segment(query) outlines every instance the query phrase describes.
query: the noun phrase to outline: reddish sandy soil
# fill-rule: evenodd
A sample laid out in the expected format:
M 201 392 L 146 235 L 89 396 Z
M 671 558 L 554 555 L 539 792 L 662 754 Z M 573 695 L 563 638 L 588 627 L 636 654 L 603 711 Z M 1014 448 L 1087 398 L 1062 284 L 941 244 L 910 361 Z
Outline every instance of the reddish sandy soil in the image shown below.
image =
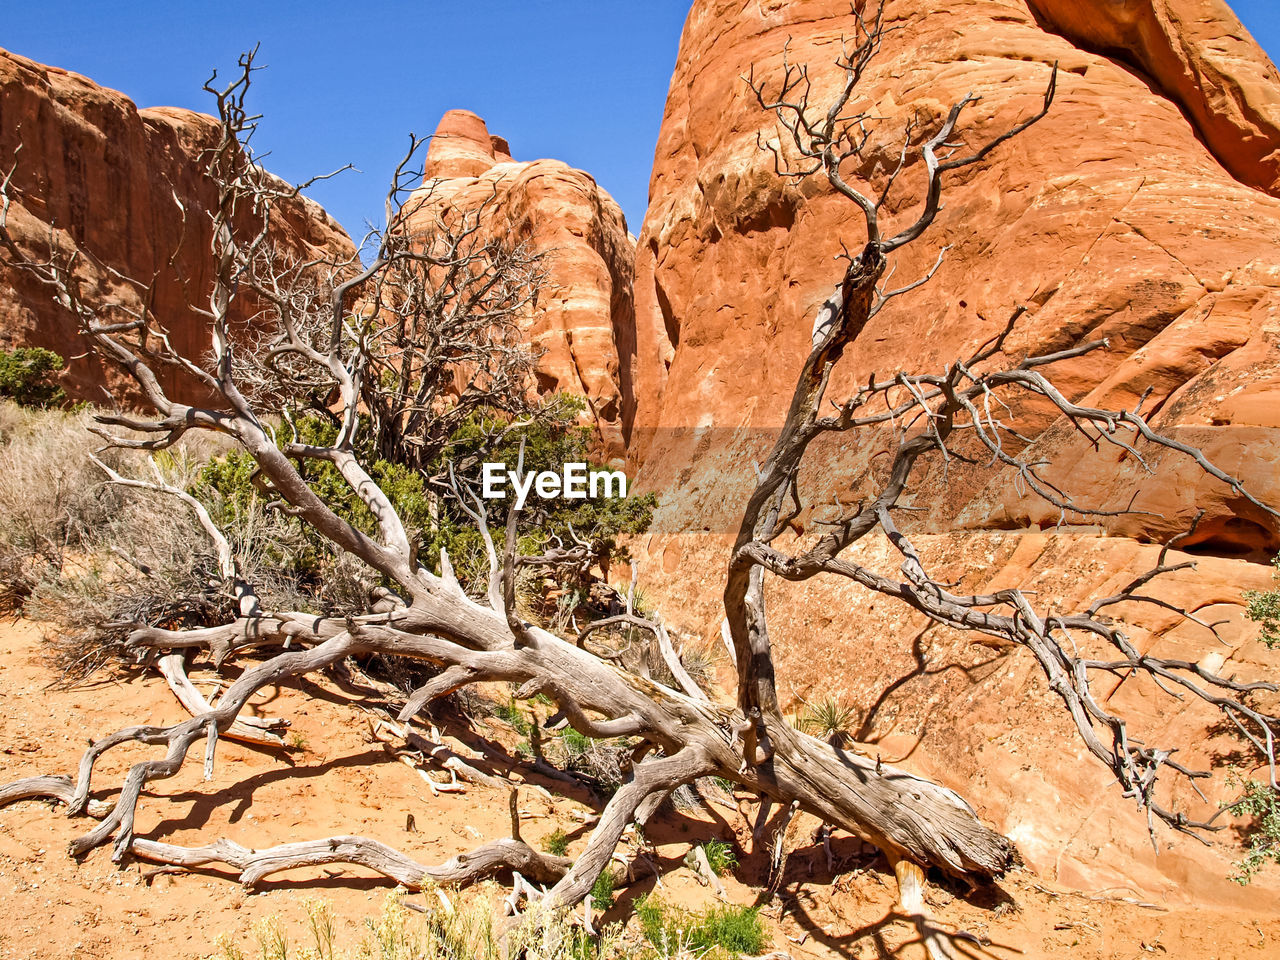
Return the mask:
M 290 717 L 300 748 L 276 755 L 223 741 L 213 779 L 204 783 L 198 757 L 178 777 L 154 784 L 139 808 L 138 835 L 194 845 L 221 835 L 252 847 L 345 833 L 373 836 L 431 863 L 510 832 L 506 793 L 481 787 L 433 798 L 417 773 L 394 761 L 369 734 L 368 715 L 353 705 L 353 692 L 325 678 L 300 690 L 267 690 L 255 705 L 262 713 Z M 253 922 L 274 915 L 303 944 L 307 898 L 324 897 L 334 908 L 342 941 L 353 944 L 364 919 L 377 915 L 389 883 L 355 868 L 306 869 L 273 877 L 256 893 L 245 892 L 228 872 L 166 873 L 136 861 L 118 868 L 101 849 L 79 864 L 66 855 L 66 844 L 87 827 L 43 803 L 23 802 L 0 811 L 0 958 L 197 958 L 212 953 L 216 935 L 226 932 L 254 957 Z M 1147 957 L 1250 958 L 1280 956 L 1280 921 L 1224 910 L 1137 904 L 1129 890 L 1070 892 L 1020 870 L 1002 881 L 1002 892 L 962 897 L 933 885 L 930 904 L 939 921 L 966 929 L 990 942 L 979 955 L 1013 957 L 1143 958 Z M 38 773 L 70 773 L 86 740 L 127 724 L 178 721 L 182 711 L 160 679 L 106 680 L 70 691 L 49 687 L 54 675 L 42 660 L 38 627 L 21 622 L 0 628 L 0 781 Z M 775 948 L 798 958 L 923 956 L 910 923 L 893 913 L 895 886 L 882 860 L 866 854 L 857 839 L 836 837 L 834 882 L 821 847 L 809 844 L 815 823 L 801 818 L 791 826 L 787 876 L 780 896 L 765 906 Z M 691 841 L 713 833 L 751 845 L 745 820 L 725 808 L 720 823 L 672 813 L 649 829 L 664 873 L 662 895 L 672 901 L 701 906 L 714 898 L 681 863 Z M 541 781 L 547 791 L 525 786 L 520 793 L 524 836 L 535 844 L 559 826 L 569 833 L 575 853 L 585 841 L 586 795 L 559 796 L 555 781 Z M 752 853 L 725 883 L 730 901 L 754 903 L 763 857 Z M 97 797 L 108 798 L 126 764 L 144 753 L 110 753 L 99 766 Z M 498 721 L 486 721 L 480 731 L 511 745 L 513 733 Z M 646 875 L 628 888 L 614 912 L 625 915 L 626 898 L 653 887 Z M 417 832 L 406 831 L 407 814 L 413 814 Z

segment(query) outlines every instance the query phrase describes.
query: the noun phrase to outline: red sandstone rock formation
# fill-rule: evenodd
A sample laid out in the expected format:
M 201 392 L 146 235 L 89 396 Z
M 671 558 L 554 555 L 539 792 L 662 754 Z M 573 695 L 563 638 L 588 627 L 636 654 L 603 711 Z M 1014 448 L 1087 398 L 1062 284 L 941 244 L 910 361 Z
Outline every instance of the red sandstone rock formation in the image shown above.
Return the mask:
M 413 203 L 429 195 L 424 213 L 439 203 L 470 208 L 497 196 L 492 215 L 508 219 L 516 233 L 546 255 L 548 281 L 527 331 L 529 341 L 542 352 L 536 372 L 540 393 L 561 391 L 585 397 L 608 454 L 619 456 L 624 450 L 627 416 L 632 409 L 630 363 L 619 364 L 618 356 L 630 358 L 633 348 L 632 260 L 635 249 L 620 208 L 590 175 L 555 160 L 513 161 L 506 140 L 489 134 L 483 120 L 469 111 L 451 110 L 443 116 L 428 151 L 422 190 L 407 202 Z
M 208 346 L 202 324 L 187 306 L 207 302 L 209 234 L 205 212 L 216 196 L 203 174 L 202 151 L 212 145 L 217 128 L 213 117 L 168 107 L 139 110 L 127 97 L 65 70 L 48 67 L 0 50 L 0 168 L 7 172 L 16 160 L 15 184 L 23 197 L 10 210 L 10 232 L 35 255 L 46 253 L 51 229 L 64 251 L 89 250 L 126 276 L 145 279 L 156 276 L 155 309 L 169 324 L 175 348 L 189 356 L 200 356 Z M 55 304 L 47 290 L 25 273 L 0 267 L 0 347 L 37 346 L 52 348 L 71 361 L 64 382 L 71 396 L 103 402 L 102 386 L 125 387 L 122 380 L 95 357 L 86 357 L 72 316 Z M 275 238 L 278 247 L 293 252 L 351 258 L 355 249 L 345 232 L 313 201 L 303 199 L 279 206 Z M 85 264 L 86 297 L 136 297 L 104 271 Z M 176 398 L 193 399 L 178 388 Z M 185 209 L 185 225 L 176 203 Z
M 1274 70 L 1222 4 L 1173 0 L 1064 2 L 1011 0 L 888 0 L 893 32 L 860 91 L 887 121 L 857 177 L 877 183 L 896 159 L 895 135 L 914 110 L 932 119 L 971 90 L 984 98 L 968 112 L 969 143 L 977 143 L 1036 110 L 1054 60 L 1061 64 L 1057 100 L 1046 118 L 977 167 L 955 174 L 928 240 L 899 252 L 894 285 L 925 274 L 943 244 L 951 248 L 934 281 L 886 308 L 847 353 L 832 396 L 878 372 L 937 370 L 997 332 L 1016 305 L 1029 307 L 1006 351 L 1011 356 L 1108 336 L 1110 349 L 1060 366 L 1054 377 L 1073 398 L 1130 408 L 1145 391 L 1157 425 L 1205 451 L 1270 503 L 1280 503 L 1280 272 L 1273 249 L 1280 227 L 1275 171 L 1280 116 Z M 636 411 L 632 450 L 644 486 L 665 496 L 641 568 L 649 599 L 716 641 L 726 540 L 727 523 L 768 436 L 681 433 L 692 426 L 761 428 L 779 424 L 808 344 L 812 315 L 842 272 L 832 257 L 864 236 L 858 211 L 819 182 L 784 182 L 756 141 L 777 134 L 740 77 L 750 69 L 776 83 L 787 38 L 792 62 L 809 62 L 818 97 L 835 83 L 832 48 L 855 29 L 846 0 L 696 0 L 687 21 L 658 145 L 636 268 Z M 1073 738 L 1028 662 L 1007 652 L 995 658 L 965 638 L 935 630 L 848 585 L 772 585 L 780 674 L 798 696 L 838 689 L 865 713 L 883 696 L 866 736 L 919 745 L 910 759 L 958 788 L 1019 842 L 1032 865 L 1087 887 L 1126 882 L 1168 895 L 1190 879 L 1196 895 L 1229 898 L 1224 853 L 1202 854 L 1193 842 L 1166 837 L 1156 860 L 1126 803 L 1087 766 L 1064 765 L 1056 750 Z M 1276 519 L 1236 501 L 1214 482 L 1168 456 L 1150 477 L 1119 457 L 1097 455 L 1030 408 L 1019 413 L 1059 465 L 1054 475 L 1085 501 L 1148 511 L 1070 532 L 1039 533 L 1060 518 L 1009 486 L 956 468 L 919 494 L 929 513 L 913 522 L 940 577 L 966 575 L 965 587 L 1017 581 L 1095 595 L 1149 564 L 1152 550 L 1133 541 L 1168 540 L 1204 507 L 1197 551 L 1260 560 L 1280 546 Z M 1167 587 L 1238 615 L 1242 586 L 1269 583 L 1269 570 L 1241 558 L 1204 561 L 1196 580 Z M 835 446 L 813 470 L 820 489 L 834 490 L 866 468 L 877 447 L 855 442 Z M 1213 639 L 1154 616 L 1134 626 L 1143 643 L 1211 652 Z M 910 223 L 922 203 L 920 170 L 909 166 L 900 180 L 889 223 Z M 1144 705 L 1143 692 L 1124 689 L 1153 720 L 1192 732 L 1210 717 Z M 1267 656 L 1242 628 L 1221 653 L 1255 666 Z M 1105 55 L 1118 41 L 1154 80 Z M 1026 719 L 1003 733 L 1009 711 Z
M 1242 182 L 1280 196 L 1280 75 L 1223 0 L 1105 0 L 1081 3 L 1076 0 L 1029 0 L 1029 7 L 1046 29 L 1063 35 L 1083 49 L 1114 58 L 1140 71 L 1139 75 L 1184 109 L 1200 136 L 1224 168 Z
M 1118 64 L 1044 31 L 1024 5 L 978 0 L 941 8 L 902 0 L 888 5 L 897 26 L 862 90 L 880 114 L 901 121 L 914 109 L 933 116 L 972 89 L 985 98 L 969 113 L 974 142 L 1033 111 L 1055 60 L 1062 64 L 1058 98 L 1049 116 L 972 173 L 957 175 L 929 241 L 903 251 L 895 280 L 924 274 L 944 243 L 951 249 L 935 280 L 883 312 L 868 329 L 843 370 L 845 386 L 902 368 L 936 369 L 997 331 L 1015 304 L 1031 307 L 1008 352 L 1067 345 L 1087 336 L 1112 338 L 1111 350 L 1063 367 L 1057 374 L 1076 394 L 1105 405 L 1131 406 L 1149 386 L 1157 421 L 1243 473 L 1258 495 L 1280 502 L 1279 377 L 1273 337 L 1280 281 L 1271 247 L 1280 230 L 1280 201 L 1234 179 L 1202 144 L 1178 107 Z M 645 430 L 708 423 L 766 427 L 777 422 L 801 359 L 813 307 L 831 293 L 840 240 L 856 242 L 860 226 L 854 207 L 815 182 L 799 186 L 776 177 L 771 156 L 757 148 L 756 135 L 776 135 L 740 77 L 753 64 L 759 76 L 775 74 L 788 36 L 793 61 L 811 61 L 819 85 L 833 81 L 826 49 L 854 27 L 845 5 L 834 0 L 752 7 L 706 1 L 690 13 L 660 140 L 637 260 L 637 460 L 647 461 L 670 437 L 646 438 Z M 1051 431 L 1046 439 L 1084 499 L 1122 505 L 1140 488 L 1135 508 L 1164 515 L 1108 521 L 1111 533 L 1165 539 L 1184 530 L 1198 505 L 1209 511 L 1198 537 L 1219 551 L 1259 556 L 1280 546 L 1276 519 L 1227 500 L 1214 482 L 1197 480 L 1169 463 L 1154 483 L 1128 462 L 1088 466 L 1084 444 Z M 1003 489 L 982 492 L 975 478 L 957 478 L 934 518 L 939 527 L 1057 523 L 1057 513 Z M 919 170 L 905 171 L 894 212 L 908 222 L 921 202 Z M 861 173 L 873 180 L 888 162 L 899 123 L 891 121 Z

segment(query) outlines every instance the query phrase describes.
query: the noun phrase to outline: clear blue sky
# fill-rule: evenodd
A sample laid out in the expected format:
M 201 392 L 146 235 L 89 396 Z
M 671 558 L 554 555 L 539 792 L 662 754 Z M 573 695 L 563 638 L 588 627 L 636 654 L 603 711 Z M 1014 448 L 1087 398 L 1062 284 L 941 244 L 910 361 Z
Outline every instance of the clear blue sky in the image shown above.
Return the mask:
M 268 168 L 293 182 L 352 162 L 359 168 L 309 190 L 358 240 L 366 220 L 380 217 L 388 177 L 405 150 L 409 131 L 429 136 L 446 109 L 467 108 L 484 117 L 491 132 L 507 137 L 517 159 L 558 158 L 589 172 L 621 203 L 633 232 L 640 231 L 658 130 L 689 0 L 419 0 L 399 3 L 380 0 L 227 0 L 215 4 L 197 0 L 78 0 L 0 0 L 0 47 L 38 61 L 72 70 L 126 94 L 140 106 L 172 105 L 210 112 L 211 100 L 199 89 L 213 67 L 232 72 L 239 52 L 261 42 L 259 62 L 270 67 L 256 75 L 251 104 L 266 116 L 254 141 L 258 150 L 271 150 Z
M 351 162 L 361 170 L 318 185 L 310 192 L 358 239 L 365 221 L 379 216 L 387 176 L 403 151 L 408 131 L 429 135 L 444 110 L 461 106 L 481 114 L 492 132 L 508 137 L 516 159 L 557 158 L 590 172 L 622 205 L 632 230 L 637 233 L 647 202 L 648 179 L 668 85 L 689 0 L 422 0 L 394 3 L 383 0 L 256 0 L 226 0 L 217 4 L 192 0 L 78 0 L 1 0 L 0 46 L 38 61 L 73 70 L 127 94 L 141 106 L 172 105 L 207 111 L 211 104 L 199 88 L 211 69 L 231 70 L 240 51 L 261 42 L 260 61 L 271 68 L 257 75 L 253 102 L 266 117 L 255 144 L 272 152 L 267 166 L 283 177 L 297 181 Z M 1237 0 L 1231 5 L 1274 60 L 1280 52 L 1280 22 L 1272 0 Z

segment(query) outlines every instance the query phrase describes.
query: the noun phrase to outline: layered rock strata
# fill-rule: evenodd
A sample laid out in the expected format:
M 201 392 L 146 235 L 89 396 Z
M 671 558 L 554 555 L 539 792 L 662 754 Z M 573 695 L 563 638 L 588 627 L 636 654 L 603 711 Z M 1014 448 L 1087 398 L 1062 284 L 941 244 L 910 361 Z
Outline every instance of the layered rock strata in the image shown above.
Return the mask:
M 1275 70 L 1223 4 L 1207 2 L 963 0 L 945 5 L 889 0 L 890 33 L 858 92 L 868 112 L 884 118 L 852 178 L 864 189 L 881 184 L 897 158 L 897 136 L 913 115 L 929 125 L 970 91 L 982 99 L 965 113 L 964 140 L 974 146 L 1037 110 L 1056 61 L 1058 94 L 1047 117 L 982 163 L 950 176 L 942 212 L 926 238 L 895 255 L 893 286 L 921 277 L 948 247 L 934 280 L 895 301 L 872 321 L 837 369 L 829 395 L 843 397 L 874 373 L 937 372 L 998 332 L 1016 306 L 1026 307 L 1000 362 L 1106 337 L 1109 348 L 1056 366 L 1053 378 L 1074 401 L 1130 409 L 1140 400 L 1158 428 L 1205 451 L 1267 503 L 1280 503 L 1280 270 L 1273 249 L 1280 225 L 1273 170 L 1277 130 Z M 636 266 L 636 412 L 631 451 L 642 485 L 664 498 L 653 530 L 638 552 L 648 600 L 719 648 L 719 597 L 735 511 L 783 414 L 807 347 L 814 310 L 836 286 L 842 242 L 855 251 L 866 236 L 857 209 L 822 182 L 781 179 L 760 143 L 779 136 L 741 77 L 751 72 L 777 89 L 783 58 L 809 64 L 816 103 L 835 88 L 837 44 L 857 30 L 847 2 L 696 0 L 687 20 L 659 140 Z M 1232 898 L 1227 847 L 1206 854 L 1195 841 L 1165 835 L 1156 858 L 1131 807 L 1086 758 L 1028 657 L 938 629 L 849 584 L 812 582 L 769 586 L 783 695 L 794 705 L 834 690 L 860 716 L 862 738 L 956 787 L 1019 843 L 1031 866 L 1087 888 L 1126 883 L 1161 895 Z M 923 477 L 909 500 L 923 512 L 904 520 L 940 580 L 960 579 L 966 590 L 1018 583 L 1076 603 L 1114 589 L 1151 564 L 1160 543 L 1186 530 L 1198 510 L 1206 513 L 1188 547 L 1201 565 L 1161 588 L 1196 610 L 1229 615 L 1226 643 L 1154 611 L 1125 611 L 1143 647 L 1223 657 L 1243 675 L 1276 674 L 1278 665 L 1241 621 L 1241 589 L 1271 583 L 1267 560 L 1280 546 L 1278 521 L 1172 454 L 1150 458 L 1150 471 L 1118 450 L 1101 452 L 1039 407 L 1026 403 L 1011 414 L 1055 465 L 1047 474 L 1085 503 L 1139 512 L 1105 519 L 1058 513 L 1007 480 L 956 464 Z M 1146 727 L 1220 764 L 1229 747 L 1203 734 L 1213 716 L 1133 681 L 1111 692 Z M 822 504 L 873 469 L 881 438 L 839 438 L 818 452 L 807 481 L 812 504 Z M 918 162 L 905 169 L 887 207 L 888 227 L 910 223 L 922 208 L 924 179 Z M 882 540 L 858 546 L 860 558 L 891 576 L 898 563 Z M 812 531 L 821 507 L 797 518 L 797 529 Z
M 216 143 L 217 124 L 213 117 L 177 108 L 138 109 L 129 98 L 80 76 L 0 50 L 0 170 L 13 173 L 15 200 L 9 212 L 9 230 L 32 257 L 44 258 L 53 242 L 65 256 L 77 255 L 83 295 L 90 304 L 117 301 L 134 308 L 142 302 L 139 293 L 112 272 L 152 286 L 152 310 L 166 324 L 174 346 L 185 355 L 199 357 L 209 348 L 204 324 L 192 307 L 208 307 L 211 282 L 209 213 L 217 194 L 205 174 L 204 152 Z M 0 347 L 39 346 L 53 349 L 71 362 L 63 380 L 70 396 L 102 403 L 132 395 L 128 379 L 86 352 L 74 318 L 29 274 L 0 264 Z M 273 216 L 273 242 L 280 253 L 349 261 L 355 248 L 342 228 L 314 201 L 301 197 L 278 204 Z M 163 381 L 179 400 L 198 398 L 172 370 L 159 371 Z M 233 322 L 248 323 L 251 307 L 242 303 L 233 308 Z
M 489 133 L 483 119 L 468 111 L 454 109 L 444 115 L 428 148 L 422 189 L 407 202 L 421 206 L 424 224 L 442 204 L 465 210 L 488 204 L 486 215 L 542 255 L 547 281 L 539 293 L 537 309 L 524 322 L 528 340 L 540 355 L 535 372 L 540 393 L 564 392 L 584 397 L 607 454 L 618 459 L 624 454 L 630 411 L 634 409 L 631 357 L 634 351 L 634 308 L 632 300 L 632 264 L 634 245 L 620 207 L 590 175 L 557 160 L 515 161 L 505 140 Z

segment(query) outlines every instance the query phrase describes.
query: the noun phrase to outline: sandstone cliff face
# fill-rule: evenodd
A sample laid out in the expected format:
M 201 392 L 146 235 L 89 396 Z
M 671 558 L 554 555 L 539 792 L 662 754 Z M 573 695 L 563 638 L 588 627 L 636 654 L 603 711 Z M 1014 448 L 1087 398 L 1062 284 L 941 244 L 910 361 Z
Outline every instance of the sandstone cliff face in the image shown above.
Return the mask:
M 615 458 L 623 454 L 629 413 L 633 408 L 630 358 L 634 348 L 634 313 L 631 288 L 634 245 L 619 205 L 587 174 L 556 160 L 514 161 L 504 139 L 490 135 L 483 120 L 469 111 L 453 110 L 444 115 L 428 150 L 421 196 L 430 195 L 425 211 L 440 203 L 469 209 L 496 196 L 492 216 L 508 218 L 516 232 L 544 255 L 548 280 L 526 332 L 530 343 L 543 354 L 535 369 L 540 393 L 561 391 L 585 397 L 607 453 Z
M 895 280 L 920 277 L 945 243 L 950 252 L 934 280 L 877 316 L 844 366 L 838 390 L 899 369 L 935 370 L 998 331 L 1014 305 L 1029 305 L 1008 353 L 1058 348 L 1088 337 L 1110 337 L 1110 350 L 1058 368 L 1058 380 L 1099 405 L 1132 406 L 1146 389 L 1158 422 L 1240 470 L 1263 499 L 1280 499 L 1276 436 L 1280 398 L 1274 343 L 1279 272 L 1270 249 L 1280 225 L 1280 202 L 1232 178 L 1198 139 L 1178 108 L 1117 64 L 1043 31 L 1024 5 L 975 0 L 934 11 L 906 0 L 888 5 L 897 26 L 862 90 L 887 121 L 865 170 L 872 181 L 892 158 L 892 137 L 911 109 L 935 116 L 972 89 L 984 98 L 970 113 L 969 142 L 976 143 L 1034 111 L 1054 60 L 1062 63 L 1058 98 L 1049 115 L 982 166 L 952 179 L 944 210 L 928 238 L 897 257 Z M 637 460 L 647 463 L 671 438 L 645 431 L 704 423 L 766 427 L 778 422 L 803 355 L 813 309 L 833 289 L 840 241 L 855 245 L 861 233 L 855 208 L 814 181 L 798 186 L 774 176 L 772 158 L 755 144 L 774 130 L 738 77 L 749 68 L 775 77 L 788 35 L 793 62 L 829 63 L 828 47 L 853 30 L 852 18 L 838 2 L 812 1 L 741 9 L 741 4 L 699 2 L 691 12 L 662 133 L 637 258 Z M 1085 444 L 1051 431 L 1047 439 L 1083 500 L 1124 504 L 1140 489 L 1136 508 L 1165 516 L 1109 520 L 1109 533 L 1166 538 L 1185 529 L 1198 504 L 1209 511 L 1198 537 L 1218 552 L 1261 555 L 1280 546 L 1275 518 L 1230 502 L 1214 482 L 1197 480 L 1167 460 L 1155 482 L 1119 459 L 1084 471 Z M 938 525 L 1012 526 L 1058 520 L 1034 503 L 1000 490 L 982 491 L 973 477 L 957 480 L 933 518 Z M 908 167 L 892 211 L 897 223 L 911 222 L 922 203 L 920 169 Z M 817 69 L 818 93 L 835 78 Z
M 208 346 L 202 325 L 187 304 L 207 304 L 210 280 L 208 210 L 216 196 L 203 175 L 202 151 L 213 143 L 217 123 L 209 116 L 172 108 L 137 109 L 129 99 L 81 76 L 0 51 L 0 167 L 6 172 L 17 162 L 14 183 L 22 197 L 10 210 L 10 231 L 34 257 L 46 254 L 51 229 L 64 252 L 85 251 L 103 259 L 105 265 L 133 278 L 147 280 L 155 275 L 155 312 L 168 324 L 175 347 L 189 356 L 201 356 Z M 0 347 L 44 346 L 71 360 L 64 382 L 70 396 L 107 403 L 103 388 L 131 395 L 125 379 L 86 352 L 72 317 L 53 302 L 48 290 L 24 273 L 0 266 Z M 297 253 L 352 258 L 355 249 L 345 232 L 313 201 L 304 199 L 280 206 L 274 239 L 281 248 Z M 124 297 L 126 303 L 137 303 L 137 296 L 100 267 L 85 264 L 86 298 Z M 167 388 L 188 399 L 169 371 L 160 371 Z M 177 203 L 185 209 L 185 227 Z
M 914 109 L 933 119 L 971 90 L 983 98 L 968 114 L 967 141 L 974 145 L 1036 110 L 1055 60 L 1061 64 L 1057 99 L 1047 119 L 949 182 L 945 208 L 925 240 L 897 256 L 894 286 L 925 274 L 943 244 L 951 248 L 935 279 L 876 316 L 839 368 L 831 395 L 840 396 L 875 372 L 939 370 L 1000 330 L 1015 305 L 1030 308 L 1007 345 L 1010 357 L 1106 336 L 1110 348 L 1056 368 L 1055 379 L 1074 400 L 1131 408 L 1143 394 L 1159 428 L 1200 447 L 1267 502 L 1280 503 L 1280 270 L 1273 251 L 1280 221 L 1273 170 L 1277 128 L 1273 69 L 1223 5 L 1176 2 L 1078 3 L 966 0 L 941 5 L 889 0 L 892 33 L 860 89 L 875 113 L 888 119 L 857 176 L 878 183 L 896 158 L 894 135 Z M 656 153 L 650 206 L 637 246 L 636 414 L 632 450 L 642 484 L 665 498 L 642 556 L 642 583 L 667 616 L 717 637 L 719 587 L 728 542 L 722 534 L 785 407 L 805 353 L 814 309 L 835 287 L 841 240 L 855 250 L 865 235 L 856 209 L 822 184 L 783 182 L 756 140 L 777 135 L 740 78 L 750 69 L 776 84 L 787 38 L 791 63 L 810 63 L 817 98 L 832 88 L 834 48 L 856 28 L 842 0 L 696 0 L 688 18 Z M 1174 838 L 1175 853 L 1150 862 L 1143 832 L 1123 800 L 1086 765 L 1063 764 L 1059 751 L 1074 740 L 1021 654 L 982 655 L 969 638 L 922 631 L 924 624 L 842 584 L 772 587 L 784 692 L 799 696 L 839 689 L 871 720 L 865 736 L 920 741 L 909 762 L 938 772 L 1019 842 L 1032 865 L 1088 887 L 1123 881 L 1168 895 L 1191 878 L 1204 896 L 1231 897 L 1222 853 L 1205 856 Z M 914 529 L 940 576 L 967 574 L 964 585 L 1035 581 L 1080 597 L 1121 584 L 1155 554 L 1134 541 L 1167 540 L 1206 509 L 1193 549 L 1207 555 L 1195 581 L 1207 607 L 1239 612 L 1241 587 L 1270 580 L 1260 561 L 1280 547 L 1278 523 L 1170 455 L 1158 459 L 1153 477 L 1122 456 L 1094 454 L 1081 439 L 1029 407 L 1018 414 L 1058 465 L 1052 475 L 1084 502 L 1146 511 L 1068 532 L 1052 532 L 1060 517 L 1000 480 L 958 469 L 921 483 Z M 869 466 L 879 445 L 857 442 L 829 447 L 813 468 L 812 489 L 832 493 Z M 907 168 L 890 208 L 890 226 L 913 221 L 923 199 L 921 169 Z M 1203 655 L 1215 641 L 1134 614 L 1145 644 L 1187 644 Z M 1162 710 L 1137 700 L 1153 722 L 1190 732 L 1208 716 Z M 1158 84 L 1108 57 L 1112 33 L 1129 43 Z M 1232 635 L 1230 657 L 1277 669 L 1242 628 Z M 1001 747 L 1000 718 L 1010 707 L 1027 710 Z M 895 569 L 881 544 L 861 548 Z M 1143 23 L 1163 24 L 1162 41 Z
M 1183 108 L 1207 146 L 1224 168 L 1243 183 L 1280 196 L 1280 75 L 1223 0 L 1098 0 L 1082 3 L 1071 0 L 1029 0 L 1029 7 L 1046 29 L 1063 35 L 1083 49 L 1115 58 L 1141 72 L 1159 91 Z

